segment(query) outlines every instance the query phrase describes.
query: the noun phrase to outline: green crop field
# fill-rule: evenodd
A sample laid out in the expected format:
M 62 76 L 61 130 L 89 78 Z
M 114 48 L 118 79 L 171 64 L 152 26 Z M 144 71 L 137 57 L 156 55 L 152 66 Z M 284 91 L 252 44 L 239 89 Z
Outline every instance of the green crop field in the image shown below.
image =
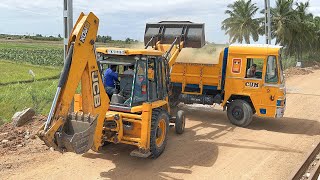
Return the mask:
M 62 44 L 58 45 L 55 43 L 51 44 L 47 43 L 43 43 L 35 44 L 37 43 L 19 42 L 11 41 L 5 42 L 1 41 L 3 42 L 0 42 L 0 59 L 4 59 L 19 62 L 29 63 L 39 65 L 62 66 L 63 64 L 63 48 Z
M 35 109 L 37 113 L 44 114 L 48 113 L 55 91 L 57 85 L 57 81 L 63 64 L 63 49 L 62 42 L 28 41 L 19 40 L 13 41 L 0 40 L 0 120 L 0 124 L 10 121 L 12 116 L 15 112 L 23 110 L 25 108 L 30 107 Z
M 56 88 L 58 80 L 47 80 L 45 81 L 38 81 L 31 83 L 22 83 L 3 86 L 0 86 L 0 124 L 4 122 L 10 121 L 12 116 L 15 112 L 20 111 L 26 108 L 30 107 L 35 109 L 37 113 L 44 114 L 48 114 L 54 95 Z
M 0 39 L 0 59 L 11 60 L 9 61 L 29 63 L 37 65 L 54 66 L 63 66 L 63 46 L 62 42 L 37 41 L 13 40 L 8 41 Z M 143 43 L 133 43 L 127 44 L 122 41 L 116 41 L 108 43 L 105 44 L 101 43 L 97 43 L 98 47 L 104 46 L 113 47 L 129 47 L 131 48 L 136 47 L 143 48 Z
M 23 64 L 5 60 L 0 60 L 0 77 L 1 77 L 0 81 L 0 85 L 14 83 L 26 81 L 39 80 L 56 78 L 59 76 L 61 68 L 53 67 L 45 67 L 37 65 Z M 36 76 L 32 77 L 32 72 Z
M 27 107 L 31 107 L 35 109 L 37 113 L 46 114 L 48 113 L 51 104 L 57 84 L 57 79 L 61 68 L 53 67 L 45 67 L 37 65 L 33 65 L 21 63 L 16 63 L 8 61 L 0 60 L 0 124 L 10 120 L 12 116 L 16 111 L 20 111 Z M 32 70 L 35 75 L 35 79 L 29 74 L 29 70 Z

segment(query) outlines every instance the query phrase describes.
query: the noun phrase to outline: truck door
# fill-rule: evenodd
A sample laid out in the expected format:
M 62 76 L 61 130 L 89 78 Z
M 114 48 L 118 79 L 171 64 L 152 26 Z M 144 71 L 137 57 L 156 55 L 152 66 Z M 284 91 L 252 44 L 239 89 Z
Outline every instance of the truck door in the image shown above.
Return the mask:
M 244 91 L 243 92 L 250 95 L 251 99 L 253 102 L 254 106 L 256 106 L 262 103 L 261 98 L 261 89 L 263 85 L 262 74 L 263 74 L 264 66 L 264 61 L 265 61 L 264 57 L 247 57 L 246 60 L 247 60 L 246 65 L 246 70 L 243 87 Z
M 267 58 L 264 76 L 263 78 L 264 80 L 264 84 L 262 88 L 262 106 L 259 110 L 262 116 L 265 115 L 269 117 L 271 117 L 275 116 L 277 101 L 279 85 L 279 75 L 278 68 L 277 57 L 273 55 L 271 55 L 267 57 Z

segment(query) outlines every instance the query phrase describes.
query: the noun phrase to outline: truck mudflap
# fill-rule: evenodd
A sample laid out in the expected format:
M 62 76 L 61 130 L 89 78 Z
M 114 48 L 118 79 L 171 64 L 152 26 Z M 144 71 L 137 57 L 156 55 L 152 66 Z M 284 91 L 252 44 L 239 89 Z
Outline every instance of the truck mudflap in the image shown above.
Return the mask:
M 93 116 L 89 114 L 77 113 L 70 113 L 68 116 L 67 120 L 61 131 L 56 133 L 55 136 L 57 143 L 59 149 L 65 152 L 73 152 L 77 154 L 82 154 L 90 150 L 93 145 L 94 135 L 97 123 L 97 117 L 99 116 Z

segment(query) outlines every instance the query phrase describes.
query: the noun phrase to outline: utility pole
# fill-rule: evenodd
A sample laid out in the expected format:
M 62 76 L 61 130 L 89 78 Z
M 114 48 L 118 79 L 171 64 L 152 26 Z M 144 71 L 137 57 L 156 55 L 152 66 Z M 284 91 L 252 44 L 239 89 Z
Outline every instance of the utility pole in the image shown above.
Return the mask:
M 64 36 L 64 61 L 66 57 L 66 55 L 68 50 L 67 49 L 69 36 L 72 30 L 73 26 L 73 0 L 63 0 L 63 19 L 64 27 L 63 32 Z
M 63 0 L 63 21 L 64 27 L 63 32 L 64 36 L 64 62 L 65 62 L 68 51 L 68 43 L 69 37 L 73 27 L 73 0 Z M 74 100 L 72 100 L 69 110 L 69 112 L 73 112 L 74 106 Z
M 266 44 L 271 44 L 271 19 L 270 0 L 265 0 L 265 30 L 266 40 Z

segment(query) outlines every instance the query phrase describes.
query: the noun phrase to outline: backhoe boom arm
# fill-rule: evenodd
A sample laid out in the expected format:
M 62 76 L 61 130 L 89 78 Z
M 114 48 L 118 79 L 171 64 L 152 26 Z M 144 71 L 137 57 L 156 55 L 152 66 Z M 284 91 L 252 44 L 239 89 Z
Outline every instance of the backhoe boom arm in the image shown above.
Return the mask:
M 61 151 L 72 151 L 78 153 L 83 153 L 90 149 L 98 150 L 101 144 L 104 118 L 109 106 L 109 98 L 105 92 L 102 80 L 96 60 L 95 43 L 99 22 L 99 20 L 92 12 L 87 15 L 81 13 L 71 34 L 68 45 L 68 55 L 65 62 L 64 68 L 62 72 L 55 97 L 47 120 L 43 128 L 38 133 L 39 137 L 49 146 Z M 73 112 L 69 113 L 70 106 L 80 82 L 81 86 L 82 104 L 83 108 L 81 112 Z

